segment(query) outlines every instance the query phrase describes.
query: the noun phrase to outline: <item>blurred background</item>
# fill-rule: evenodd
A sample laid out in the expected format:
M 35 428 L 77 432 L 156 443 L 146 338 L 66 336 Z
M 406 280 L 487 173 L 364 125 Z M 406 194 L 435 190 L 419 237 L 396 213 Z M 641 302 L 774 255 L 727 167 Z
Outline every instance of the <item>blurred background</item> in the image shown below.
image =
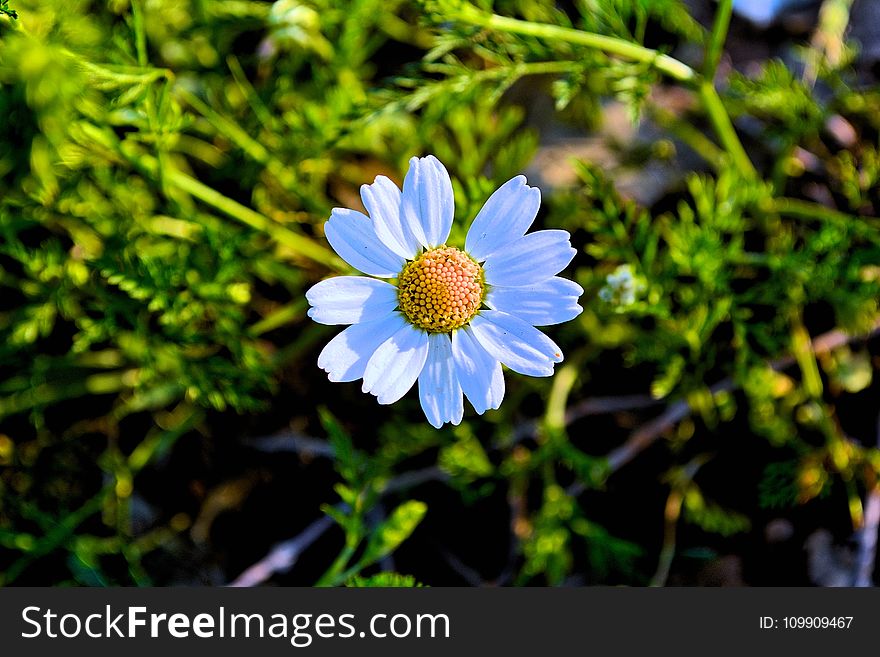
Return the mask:
M 0 585 L 43 585 L 870 585 L 877 581 L 876 546 L 880 509 L 880 219 L 880 3 L 869 0 L 721 0 L 436 1 L 378 0 L 1 0 L 0 5 Z M 348 271 L 325 241 L 321 227 L 334 206 L 360 208 L 359 187 L 381 173 L 401 184 L 410 156 L 434 153 L 451 171 L 456 199 L 455 243 L 495 187 L 523 172 L 544 198 L 535 227 L 568 229 L 579 254 L 565 274 L 585 287 L 580 318 L 547 331 L 567 355 L 551 380 L 508 375 L 502 408 L 436 431 L 426 423 L 414 392 L 387 408 L 352 384 L 329 384 L 315 360 L 337 330 L 308 320 L 303 292 L 320 279 Z M 599 49 L 584 33 L 609 38 Z

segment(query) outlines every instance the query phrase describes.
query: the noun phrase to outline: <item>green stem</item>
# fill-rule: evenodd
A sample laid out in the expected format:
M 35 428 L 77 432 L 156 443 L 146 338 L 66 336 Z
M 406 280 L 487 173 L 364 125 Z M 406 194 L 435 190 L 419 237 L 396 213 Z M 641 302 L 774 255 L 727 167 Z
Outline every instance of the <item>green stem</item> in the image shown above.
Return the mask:
M 259 96 L 247 77 L 239 61 L 234 55 L 230 54 L 227 58 L 227 65 L 242 94 L 244 95 L 255 115 L 264 127 L 271 132 L 275 130 L 274 126 L 275 122 L 272 113 Z
M 665 586 L 675 556 L 677 527 L 681 512 L 683 501 L 683 496 L 681 491 L 674 489 L 669 494 L 665 510 L 664 535 L 662 548 L 659 556 L 657 569 L 649 585 L 654 587 Z
M 719 0 L 703 66 L 703 74 L 704 78 L 699 87 L 699 93 L 704 107 L 723 146 L 742 173 L 749 178 L 757 178 L 757 173 L 736 134 L 729 116 L 714 87 L 714 80 L 728 32 L 732 11 L 733 0 Z
M 338 272 L 347 272 L 351 269 L 333 252 L 315 242 L 307 236 L 296 233 L 282 225 L 226 196 L 175 168 L 169 167 L 165 174 L 167 183 L 248 226 L 266 234 L 279 243 L 285 245 L 298 254 Z M 146 154 L 141 154 L 136 157 L 120 149 L 120 153 L 124 155 L 134 166 L 147 175 L 157 176 L 159 164 L 156 158 Z
M 730 118 L 711 80 L 705 79 L 698 85 L 698 94 L 709 119 L 720 141 L 733 163 L 744 177 L 757 180 L 758 175 L 741 142 L 734 128 Z
M 109 487 L 105 487 L 78 509 L 58 520 L 54 527 L 43 536 L 39 538 L 33 548 L 12 563 L 0 577 L 0 586 L 8 586 L 32 563 L 41 557 L 47 555 L 59 546 L 64 544 L 74 533 L 77 527 L 100 509 L 104 498 L 110 491 Z
M 804 389 L 812 399 L 820 399 L 823 392 L 823 385 L 815 352 L 813 348 L 810 336 L 803 324 L 801 318 L 796 316 L 792 320 L 792 331 L 791 335 L 792 351 L 794 356 L 801 371 Z
M 528 62 L 520 62 L 514 65 L 512 71 L 518 76 L 537 75 L 560 74 L 570 72 L 574 72 L 583 68 L 581 62 L 566 60 L 560 61 Z M 495 69 L 488 69 L 487 72 Z
M 276 158 L 271 154 L 270 149 L 252 137 L 238 125 L 215 110 L 197 96 L 178 85 L 175 90 L 182 98 L 198 112 L 204 116 L 207 120 L 218 132 L 240 148 L 251 159 L 265 167 L 265 171 L 272 176 L 279 186 L 292 194 L 312 211 L 323 213 L 324 208 L 316 207 L 307 196 L 303 196 L 299 185 L 288 166 Z
M 93 395 L 111 394 L 132 386 L 137 377 L 137 370 L 121 371 L 93 374 L 79 380 L 65 384 L 57 383 L 43 383 L 0 399 L 0 419 L 5 417 L 26 411 L 38 406 L 44 406 L 64 400 Z
M 683 82 L 690 82 L 696 79 L 696 72 L 681 61 L 648 48 L 617 38 L 565 27 L 520 20 L 483 12 L 470 5 L 464 5 L 459 8 L 456 18 L 467 23 L 505 32 L 554 40 L 559 40 L 596 49 L 632 61 L 646 63 L 673 79 Z
M 140 67 L 122 66 L 107 64 L 98 64 L 80 59 L 76 59 L 77 55 L 69 51 L 62 51 L 64 55 L 76 61 L 76 64 L 94 76 L 100 76 L 100 81 L 107 80 L 120 85 L 125 84 L 135 85 L 140 84 L 147 84 L 161 79 L 172 80 L 175 76 L 170 69 L 150 67 Z
M 705 57 L 703 68 L 703 73 L 706 78 L 710 80 L 714 79 L 715 73 L 720 60 L 727 34 L 731 17 L 732 11 L 733 0 L 719 0 L 711 34 Z
M 146 34 L 143 13 L 140 0 L 133 0 L 131 4 L 133 21 L 135 36 L 135 41 L 138 64 L 142 67 L 147 67 L 148 61 L 146 43 Z
M 183 87 L 179 85 L 175 90 L 184 100 L 211 123 L 220 134 L 229 139 L 246 153 L 253 160 L 265 166 L 273 160 L 267 148 L 248 134 L 245 130 L 216 111 L 194 94 Z
M 250 328 L 249 333 L 253 336 L 258 336 L 299 319 L 305 314 L 306 306 L 307 305 L 305 299 L 300 299 L 276 310 L 267 316 L 253 324 Z
M 683 121 L 674 113 L 660 106 L 654 106 L 648 105 L 647 110 L 650 117 L 661 127 L 671 132 L 673 136 L 685 143 L 716 170 L 721 170 L 726 153 L 701 130 L 688 121 Z
M 570 394 L 577 380 L 579 368 L 576 363 L 570 363 L 560 369 L 554 379 L 548 401 L 543 423 L 543 427 L 548 437 L 552 440 L 564 437 L 566 425 L 566 411 Z
M 353 556 L 358 543 L 352 544 L 349 540 L 328 570 L 322 575 L 315 585 L 317 587 L 329 587 L 337 585 L 340 581 L 340 576 L 344 571 L 346 566 Z
M 832 223 L 840 223 L 848 225 L 852 225 L 859 221 L 858 217 L 815 203 L 798 199 L 786 198 L 776 198 L 771 200 L 772 205 L 768 209 L 782 215 L 795 218 L 823 220 Z
M 172 169 L 167 172 L 167 180 L 180 190 L 184 191 L 230 216 L 255 229 L 265 233 L 277 241 L 304 256 L 337 271 L 348 271 L 349 267 L 332 252 L 309 239 L 273 222 L 265 216 L 233 200 L 210 187 L 176 169 Z

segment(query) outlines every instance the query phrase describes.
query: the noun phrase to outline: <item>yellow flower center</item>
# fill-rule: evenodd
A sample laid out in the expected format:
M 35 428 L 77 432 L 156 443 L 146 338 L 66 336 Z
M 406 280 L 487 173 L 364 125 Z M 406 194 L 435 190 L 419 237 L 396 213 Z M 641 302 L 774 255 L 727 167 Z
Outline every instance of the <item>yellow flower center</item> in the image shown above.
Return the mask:
M 468 323 L 477 313 L 482 303 L 484 290 L 481 267 L 463 252 L 455 248 L 446 246 L 427 251 L 404 267 L 398 279 L 398 296 L 400 309 L 412 324 L 433 333 L 448 333 Z

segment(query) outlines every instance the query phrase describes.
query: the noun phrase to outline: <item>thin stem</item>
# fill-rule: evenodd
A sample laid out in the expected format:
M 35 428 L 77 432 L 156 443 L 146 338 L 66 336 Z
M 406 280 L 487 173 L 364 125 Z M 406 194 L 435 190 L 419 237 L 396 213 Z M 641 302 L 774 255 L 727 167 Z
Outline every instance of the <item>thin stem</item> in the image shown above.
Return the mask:
M 336 586 L 342 580 L 340 575 L 347 574 L 346 568 L 354 554 L 359 541 L 354 543 L 347 541 L 346 545 L 328 569 L 315 584 L 316 587 L 329 587 Z
M 140 67 L 123 66 L 108 64 L 98 64 L 79 59 L 74 62 L 80 67 L 94 76 L 99 76 L 103 79 L 110 80 L 118 84 L 128 84 L 132 85 L 147 84 L 161 79 L 174 80 L 174 73 L 169 69 L 144 66 Z M 61 51 L 68 57 L 75 59 L 76 55 L 69 51 Z
M 211 123 L 220 134 L 229 139 L 240 148 L 253 160 L 265 166 L 269 165 L 273 158 L 267 148 L 251 136 L 237 124 L 216 111 L 194 94 L 180 85 L 175 90 L 184 100 Z
M 247 77 L 239 61 L 234 55 L 230 54 L 227 58 L 227 65 L 240 90 L 247 100 L 254 114 L 265 128 L 271 132 L 274 128 L 274 120 L 271 112 L 262 100 Z
M 305 235 L 301 235 L 224 195 L 216 190 L 172 167 L 166 171 L 166 182 L 176 188 L 194 197 L 234 219 L 268 235 L 279 243 L 285 245 L 298 254 L 340 272 L 349 271 L 349 267 L 333 252 L 320 245 Z M 119 153 L 142 172 L 150 176 L 157 176 L 159 164 L 156 158 L 146 154 L 134 155 L 120 148 Z
M 702 80 L 692 68 L 675 58 L 659 53 L 655 50 L 617 38 L 565 27 L 519 20 L 483 12 L 470 5 L 462 5 L 454 17 L 464 22 L 500 31 L 544 38 L 550 40 L 559 40 L 592 48 L 633 61 L 645 63 L 673 79 L 696 87 L 703 106 L 722 145 L 734 163 L 747 178 L 757 178 L 757 173 L 734 129 L 729 116 L 711 80 Z M 726 24 L 718 24 L 716 38 L 721 41 L 726 33 Z
M 860 217 L 854 216 L 826 206 L 808 201 L 783 197 L 772 199 L 771 210 L 781 215 L 804 219 L 814 219 L 826 221 L 832 223 L 841 223 L 849 225 L 859 221 Z
M 143 12 L 140 0 L 134 0 L 131 4 L 135 36 L 136 53 L 139 66 L 144 67 L 148 66 L 148 61 L 146 43 L 146 32 L 144 22 Z
M 726 155 L 723 150 L 700 130 L 690 122 L 681 120 L 672 112 L 658 105 L 654 106 L 648 105 L 647 110 L 650 117 L 661 127 L 669 131 L 693 150 L 716 170 L 721 170 Z
M 821 398 L 823 391 L 823 385 L 816 356 L 810 336 L 802 322 L 800 317 L 796 316 L 792 318 L 791 341 L 792 353 L 801 371 L 803 384 L 808 395 L 814 399 Z
M 295 321 L 301 318 L 305 313 L 307 304 L 304 298 L 281 307 L 271 313 L 251 326 L 249 332 L 253 336 L 258 336 Z
M 172 169 L 167 172 L 167 179 L 169 183 L 221 211 L 231 217 L 267 234 L 280 243 L 285 245 L 302 255 L 337 271 L 347 271 L 348 267 L 332 252 L 314 242 L 306 236 L 295 233 L 279 224 L 273 222 L 265 216 L 233 200 L 210 187 L 176 169 Z
M 698 93 L 708 117 L 723 147 L 741 174 L 747 178 L 758 179 L 757 171 L 749 158 L 734 128 L 731 120 L 711 80 L 705 79 L 698 85 Z
M 310 203 L 308 197 L 303 195 L 297 184 L 295 177 L 291 175 L 289 167 L 272 155 L 270 149 L 251 136 L 237 124 L 212 108 L 198 97 L 181 86 L 177 86 L 175 90 L 184 100 L 198 112 L 221 134 L 242 150 L 248 157 L 265 167 L 265 171 L 286 191 L 294 195 L 311 210 L 323 213 L 324 208 L 315 207 L 314 203 Z
M 696 72 L 681 61 L 652 49 L 617 38 L 565 27 L 520 20 L 483 12 L 472 6 L 464 5 L 459 8 L 455 18 L 467 23 L 505 32 L 554 40 L 559 40 L 596 49 L 626 59 L 651 65 L 658 71 L 678 81 L 689 82 L 696 78 Z
M 732 12 L 733 0 L 719 0 L 703 66 L 703 74 L 709 80 L 713 80 L 718 66 L 726 39 Z
M 657 569 L 649 585 L 658 588 L 666 585 L 676 549 L 676 540 L 677 526 L 681 513 L 683 498 L 681 491 L 673 488 L 668 496 L 664 514 L 664 536 L 662 548 L 659 556 Z
M 549 438 L 555 439 L 563 435 L 566 427 L 566 409 L 569 396 L 578 376 L 578 369 L 575 365 L 569 364 L 559 370 L 555 377 L 547 404 L 547 408 L 544 419 L 544 428 Z
M 0 399 L 0 418 L 16 414 L 41 405 L 46 405 L 56 402 L 91 395 L 111 394 L 133 386 L 137 379 L 138 369 L 93 374 L 82 379 L 68 383 L 44 383 Z

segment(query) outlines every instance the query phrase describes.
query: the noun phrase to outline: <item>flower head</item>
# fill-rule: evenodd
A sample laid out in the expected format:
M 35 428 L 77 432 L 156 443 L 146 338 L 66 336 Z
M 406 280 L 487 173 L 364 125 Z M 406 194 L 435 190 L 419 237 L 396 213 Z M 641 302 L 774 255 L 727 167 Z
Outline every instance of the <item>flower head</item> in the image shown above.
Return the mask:
M 361 186 L 361 197 L 369 215 L 337 207 L 324 227 L 327 240 L 343 259 L 366 276 L 339 276 L 316 283 L 305 295 L 311 306 L 308 315 L 321 324 L 350 324 L 324 347 L 317 361 L 335 383 L 363 378 L 362 390 L 375 395 L 381 405 L 400 400 L 418 380 L 419 400 L 429 422 L 436 427 L 462 421 L 464 395 L 479 414 L 499 407 L 505 391 L 501 365 L 529 376 L 550 376 L 563 357 L 558 345 L 535 327 L 556 324 L 575 318 L 582 310 L 577 301 L 583 290 L 575 283 L 556 276 L 576 255 L 565 230 L 542 230 L 527 234 L 540 206 L 540 192 L 519 175 L 501 186 L 487 201 L 469 228 L 463 250 L 446 244 L 453 221 L 453 192 L 448 172 L 435 157 L 411 158 L 402 193 L 390 179 L 379 175 L 373 184 Z
M 614 272 L 606 276 L 606 284 L 599 290 L 599 298 L 606 302 L 621 307 L 630 306 L 636 303 L 637 299 L 645 290 L 645 285 L 639 278 L 634 275 L 631 265 L 624 264 L 617 267 Z

